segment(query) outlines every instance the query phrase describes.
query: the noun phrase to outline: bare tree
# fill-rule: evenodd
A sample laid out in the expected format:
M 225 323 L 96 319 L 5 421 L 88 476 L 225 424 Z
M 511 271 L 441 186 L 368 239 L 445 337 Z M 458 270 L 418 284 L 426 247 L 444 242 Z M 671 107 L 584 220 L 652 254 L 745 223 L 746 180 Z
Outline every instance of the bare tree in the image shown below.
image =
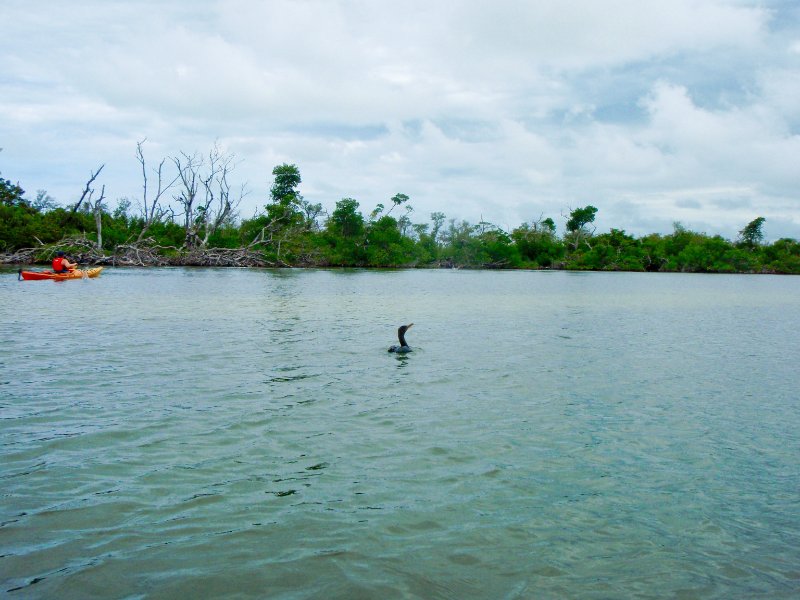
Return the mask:
M 203 213 L 205 221 L 205 234 L 202 240 L 202 247 L 207 246 L 210 237 L 227 222 L 235 218 L 237 208 L 246 194 L 246 184 L 241 184 L 233 194 L 228 176 L 233 170 L 235 166 L 233 162 L 234 155 L 220 154 L 216 145 L 210 156 L 210 162 L 217 167 L 212 167 L 212 171 L 217 171 L 213 181 L 205 180 L 206 200 Z
M 100 195 L 96 200 L 93 200 L 95 190 L 91 186 L 104 168 L 104 163 L 95 171 L 90 173 L 90 177 L 85 185 L 84 189 L 79 200 L 71 209 L 72 214 L 77 212 L 81 206 L 85 206 L 85 211 L 93 213 L 95 221 L 97 234 L 97 247 L 102 249 L 102 215 L 103 211 L 106 207 L 103 202 L 105 199 L 105 185 L 103 185 Z M 42 190 L 37 196 L 37 202 L 41 200 L 45 194 Z
M 190 248 L 197 246 L 199 239 L 197 233 L 202 223 L 204 209 L 195 206 L 201 182 L 199 180 L 201 176 L 200 171 L 203 166 L 203 159 L 196 154 L 191 155 L 181 152 L 180 156 L 172 158 L 177 170 L 180 187 L 180 194 L 172 197 L 183 207 L 185 234 L 185 246 Z
M 103 203 L 105 196 L 105 185 L 103 185 L 100 195 L 92 204 L 91 199 L 91 193 L 88 201 L 91 207 L 95 219 L 97 235 L 97 247 L 102 250 L 102 216 L 103 212 L 106 207 Z
M 72 207 L 71 212 L 74 213 L 78 211 L 81 206 L 88 196 L 90 197 L 94 190 L 91 189 L 91 185 L 103 169 L 105 164 L 103 164 L 94 172 L 90 174 L 90 177 L 86 184 L 81 196 L 77 203 Z
M 232 188 L 229 177 L 235 166 L 234 155 L 221 150 L 216 142 L 206 158 L 181 152 L 179 156 L 173 158 L 181 185 L 181 193 L 174 198 L 183 207 L 185 234 L 185 244 L 186 248 L 206 247 L 211 236 L 227 221 L 234 217 L 236 209 L 246 194 L 245 185 L 241 185 L 236 193 L 232 193 Z
M 142 213 L 143 221 L 143 227 L 137 239 L 137 242 L 141 241 L 149 229 L 154 223 L 159 221 L 169 212 L 167 207 L 164 207 L 161 203 L 161 198 L 168 190 L 174 186 L 178 179 L 177 175 L 168 183 L 164 184 L 163 169 L 166 159 L 162 159 L 158 166 L 154 171 L 157 177 L 155 193 L 152 198 L 148 198 L 148 178 L 146 164 L 143 151 L 143 145 L 147 138 L 137 143 L 137 159 L 141 164 L 143 179 Z

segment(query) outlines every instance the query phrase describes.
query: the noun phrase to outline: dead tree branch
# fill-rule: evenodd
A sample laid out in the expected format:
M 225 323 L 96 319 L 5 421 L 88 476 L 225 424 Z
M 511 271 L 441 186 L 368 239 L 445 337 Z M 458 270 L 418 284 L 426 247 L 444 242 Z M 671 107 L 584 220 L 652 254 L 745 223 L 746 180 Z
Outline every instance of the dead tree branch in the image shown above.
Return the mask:
M 91 200 L 91 196 L 94 190 L 91 187 L 91 185 L 103 169 L 104 168 L 104 164 L 97 169 L 97 171 L 90 174 L 90 177 L 86 184 L 81 196 L 77 203 L 72 207 L 71 212 L 76 213 L 88 195 Z

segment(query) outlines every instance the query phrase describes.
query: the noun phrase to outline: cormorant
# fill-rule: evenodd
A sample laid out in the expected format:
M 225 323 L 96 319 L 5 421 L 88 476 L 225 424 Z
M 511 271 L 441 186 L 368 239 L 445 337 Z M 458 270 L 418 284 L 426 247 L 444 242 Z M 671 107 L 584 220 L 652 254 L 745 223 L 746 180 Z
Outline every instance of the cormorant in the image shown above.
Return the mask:
M 402 353 L 407 353 L 413 351 L 407 344 L 404 336 L 405 332 L 413 326 L 413 323 L 410 324 L 401 326 L 398 330 L 398 338 L 401 345 L 394 345 L 389 348 L 387 352 Z

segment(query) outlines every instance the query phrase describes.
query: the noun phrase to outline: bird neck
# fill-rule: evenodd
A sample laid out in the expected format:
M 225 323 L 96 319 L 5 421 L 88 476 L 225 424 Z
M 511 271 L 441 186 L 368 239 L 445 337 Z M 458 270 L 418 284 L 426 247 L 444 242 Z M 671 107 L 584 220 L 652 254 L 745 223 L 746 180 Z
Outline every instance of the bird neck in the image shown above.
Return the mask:
M 406 340 L 405 340 L 403 331 L 399 330 L 398 333 L 398 337 L 400 344 L 401 347 L 407 346 Z

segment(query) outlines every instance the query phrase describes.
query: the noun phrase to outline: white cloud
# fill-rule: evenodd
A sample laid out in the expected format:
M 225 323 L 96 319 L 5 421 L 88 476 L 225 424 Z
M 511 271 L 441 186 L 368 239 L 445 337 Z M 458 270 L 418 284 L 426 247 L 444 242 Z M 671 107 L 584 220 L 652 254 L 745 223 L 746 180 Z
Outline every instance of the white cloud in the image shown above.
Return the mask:
M 786 230 L 800 238 L 800 219 L 797 214 L 800 72 L 797 61 L 798 26 L 755 0 L 560 2 L 556 0 L 393 4 L 358 1 L 233 0 L 182 2 L 76 0 L 72 2 L 5 0 L 0 85 L 0 171 L 30 189 L 45 188 L 62 201 L 80 189 L 88 172 L 103 162 L 110 197 L 135 196 L 140 191 L 134 144 L 146 136 L 151 160 L 182 151 L 206 151 L 217 139 L 243 159 L 236 172 L 254 189 L 243 212 L 247 216 L 265 202 L 273 166 L 286 161 L 300 166 L 305 197 L 329 208 L 342 196 L 356 197 L 366 211 L 400 191 L 410 195 L 420 222 L 434 210 L 475 222 L 481 217 L 507 226 L 588 203 L 599 207 L 598 224 L 643 233 L 681 219 L 731 235 L 757 214 L 787 222 Z

